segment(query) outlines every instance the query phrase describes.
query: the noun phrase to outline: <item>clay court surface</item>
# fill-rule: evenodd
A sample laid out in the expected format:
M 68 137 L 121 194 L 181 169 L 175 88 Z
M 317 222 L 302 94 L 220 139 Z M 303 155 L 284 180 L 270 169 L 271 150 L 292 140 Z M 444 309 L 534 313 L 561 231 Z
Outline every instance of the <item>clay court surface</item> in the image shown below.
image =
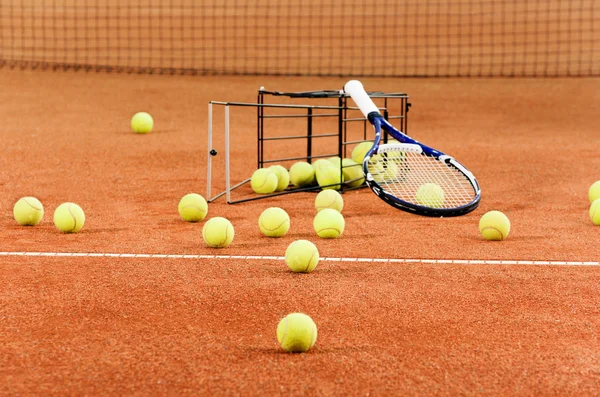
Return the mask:
M 257 256 L 282 256 L 290 242 L 302 238 L 316 242 L 322 258 L 337 258 L 594 262 L 587 265 L 534 265 L 322 260 L 312 274 L 292 274 L 282 260 L 264 258 L 50 257 L 3 254 L 0 267 L 0 395 L 415 395 L 592 396 L 600 394 L 600 272 L 599 229 L 589 222 L 587 188 L 600 177 L 597 103 L 600 99 L 600 78 L 512 79 L 362 79 L 367 89 L 407 92 L 413 105 L 409 113 L 410 134 L 418 139 L 457 157 L 475 173 L 484 191 L 480 207 L 464 217 L 440 219 L 415 216 L 391 208 L 365 189 L 344 193 L 346 230 L 339 240 L 318 240 L 312 228 L 314 193 L 302 193 L 232 205 L 222 198 L 209 205 L 209 216 L 227 216 L 235 226 L 235 239 L 228 249 L 206 249 L 201 238 L 202 224 L 184 223 L 177 214 L 177 201 L 188 192 L 206 193 L 207 104 L 210 100 L 255 102 L 258 87 L 284 91 L 342 88 L 343 78 L 206 77 L 0 70 L 0 206 L 1 248 L 2 252 L 86 253 Z M 298 310 L 313 317 L 319 329 L 317 344 L 307 354 L 287 355 L 278 347 L 275 331 L 279 318 Z M 240 159 L 256 157 L 256 117 L 237 119 L 233 174 L 239 179 L 249 177 L 256 160 L 239 167 Z M 292 217 L 291 233 L 280 239 L 262 237 L 257 226 L 258 215 L 269 206 L 282 206 Z M 78 203 L 86 213 L 86 224 L 79 234 L 60 234 L 51 222 L 54 209 L 65 200 Z M 476 228 L 481 215 L 492 208 L 505 212 L 513 224 L 507 241 L 485 242 Z M 35 195 L 45 206 L 46 216 L 37 227 L 18 227 L 11 209 L 20 196 Z M 132 114 L 143 109 L 154 116 L 156 129 L 147 135 L 135 135 L 128 126 Z M 224 172 L 217 166 L 215 179 L 222 182 Z M 215 146 L 222 147 L 222 135 L 215 135 Z

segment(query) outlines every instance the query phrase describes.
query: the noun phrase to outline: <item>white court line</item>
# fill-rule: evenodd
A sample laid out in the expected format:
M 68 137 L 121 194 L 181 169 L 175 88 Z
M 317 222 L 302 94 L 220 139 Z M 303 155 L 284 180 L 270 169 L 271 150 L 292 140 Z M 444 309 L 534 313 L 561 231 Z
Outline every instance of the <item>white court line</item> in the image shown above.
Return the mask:
M 321 257 L 320 260 L 329 262 L 396 263 L 413 264 L 417 263 L 428 264 L 492 265 L 520 265 L 573 266 L 600 266 L 600 262 L 594 261 L 573 261 L 521 260 L 491 260 L 461 259 L 427 259 L 373 258 L 331 257 Z M 80 253 L 58 252 L 7 252 L 0 252 L 0 256 L 43 257 L 99 257 L 124 258 L 177 259 L 208 259 L 241 260 L 278 261 L 282 261 L 286 258 L 282 256 L 259 256 L 253 255 L 249 256 L 239 255 L 171 254 L 145 254 L 123 253 Z

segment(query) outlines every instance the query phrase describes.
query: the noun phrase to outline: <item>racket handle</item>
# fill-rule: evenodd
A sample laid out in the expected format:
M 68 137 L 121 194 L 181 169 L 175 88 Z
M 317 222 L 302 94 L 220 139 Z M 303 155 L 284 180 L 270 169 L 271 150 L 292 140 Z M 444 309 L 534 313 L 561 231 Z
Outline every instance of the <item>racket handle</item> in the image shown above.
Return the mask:
M 350 95 L 365 117 L 368 117 L 369 114 L 373 112 L 380 114 L 379 110 L 375 104 L 366 92 L 361 82 L 357 80 L 352 80 L 345 83 L 344 91 Z

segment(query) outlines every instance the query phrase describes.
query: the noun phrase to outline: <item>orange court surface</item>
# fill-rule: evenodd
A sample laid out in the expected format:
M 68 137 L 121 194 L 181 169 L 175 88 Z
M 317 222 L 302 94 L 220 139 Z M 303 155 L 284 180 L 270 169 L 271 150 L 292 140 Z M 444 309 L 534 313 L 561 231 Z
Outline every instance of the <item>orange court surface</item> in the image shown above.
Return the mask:
M 350 2 L 344 8 L 331 1 L 247 2 L 175 0 L 142 6 L 143 1 L 97 2 L 54 1 L 43 8 L 38 0 L 0 0 L 0 373 L 0 396 L 600 396 L 600 227 L 590 222 L 588 189 L 600 176 L 598 13 L 589 0 L 531 2 L 455 0 L 449 3 L 434 0 Z M 256 103 L 259 88 L 288 92 L 342 89 L 350 78 L 360 79 L 368 91 L 401 92 L 409 95 L 408 135 L 455 157 L 475 174 L 483 192 L 479 208 L 461 217 L 430 218 L 393 209 L 366 187 L 343 191 L 345 230 L 339 239 L 318 239 L 313 228 L 315 192 L 299 192 L 229 205 L 223 196 L 209 203 L 207 219 L 196 223 L 183 222 L 176 207 L 187 193 L 214 194 L 225 189 L 223 108 L 215 106 L 213 144 L 208 144 L 208 104 L 212 101 Z M 231 108 L 231 181 L 248 179 L 257 166 L 257 113 L 253 108 Z M 276 331 L 279 320 L 293 311 L 308 314 L 319 328 L 316 343 L 306 354 L 286 353 L 278 343 Z M 311 240 L 319 249 L 320 262 L 311 274 L 291 273 L 283 258 L 287 247 L 297 239 Z M 229 219 L 236 230 L 232 244 L 224 249 L 208 248 L 201 237 L 204 222 L 217 215 Z M 257 224 L 261 211 L 274 206 L 285 208 L 291 219 L 290 232 L 280 238 L 263 237 Z M 79 233 L 60 233 L 53 224 L 53 211 L 63 202 L 76 202 L 85 212 L 85 224 Z M 478 229 L 479 218 L 490 209 L 504 212 L 511 221 L 510 235 L 503 241 L 485 241 Z M 38 197 L 46 213 L 39 226 L 19 226 L 13 217 L 13 205 L 23 196 Z M 143 110 L 153 115 L 155 126 L 149 134 L 135 134 L 129 125 L 132 115 Z M 281 121 L 270 125 L 273 134 L 304 135 L 307 130 Z M 207 160 L 210 149 L 217 149 L 209 181 Z M 296 143 L 289 143 L 275 157 L 285 158 Z M 235 193 L 253 197 L 249 183 Z M 374 16 L 402 10 L 390 20 Z
M 344 193 L 346 230 L 341 239 L 316 241 L 322 258 L 511 260 L 596 262 L 596 265 L 543 265 L 362 262 L 322 259 L 313 274 L 291 274 L 282 260 L 231 258 L 40 257 L 14 254 L 2 256 L 0 305 L 0 395 L 219 395 L 342 395 L 597 395 L 600 370 L 598 339 L 600 291 L 598 238 L 600 230 L 589 221 L 587 188 L 600 174 L 597 108 L 600 79 L 366 79 L 365 86 L 407 91 L 411 96 L 411 135 L 459 157 L 478 177 L 484 195 L 478 210 L 458 218 L 424 218 L 393 209 L 365 188 Z M 260 85 L 288 91 L 343 87 L 344 78 L 221 77 L 161 76 L 4 70 L 0 70 L 1 99 L 2 251 L 13 252 L 282 256 L 288 244 L 297 238 L 315 239 L 312 227 L 314 193 L 301 193 L 231 205 L 222 198 L 209 204 L 209 216 L 226 216 L 235 225 L 235 238 L 230 247 L 217 251 L 204 247 L 200 224 L 182 222 L 177 213 L 177 202 L 186 192 L 205 192 L 206 105 L 209 100 L 253 101 Z M 317 343 L 309 353 L 293 356 L 280 350 L 274 333 L 278 320 L 290 311 L 308 312 L 320 328 Z M 279 240 L 260 236 L 256 218 L 267 206 L 282 206 L 292 217 L 291 232 Z M 79 234 L 60 234 L 50 219 L 55 206 L 66 200 L 78 203 L 86 212 L 86 224 Z M 477 230 L 478 217 L 492 208 L 505 212 L 513 223 L 509 237 L 503 242 L 485 242 Z M 45 206 L 46 215 L 40 226 L 19 227 L 12 217 L 12 205 L 23 195 L 36 195 Z M 155 130 L 146 135 L 135 135 L 128 125 L 131 115 L 142 108 L 155 116 Z M 255 119 L 248 119 L 247 156 L 255 155 Z

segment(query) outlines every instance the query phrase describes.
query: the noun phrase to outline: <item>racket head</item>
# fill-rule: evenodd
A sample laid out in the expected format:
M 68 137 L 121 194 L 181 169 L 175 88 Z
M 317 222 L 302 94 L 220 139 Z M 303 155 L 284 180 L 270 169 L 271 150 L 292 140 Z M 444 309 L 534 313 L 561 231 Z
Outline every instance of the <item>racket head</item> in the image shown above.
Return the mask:
M 382 200 L 398 209 L 425 216 L 440 217 L 458 216 L 471 212 L 480 204 L 481 192 L 478 182 L 472 173 L 452 157 L 420 143 L 404 134 L 394 127 L 378 113 L 372 112 L 367 116 L 375 130 L 374 144 L 363 159 L 363 169 L 367 184 Z M 381 145 L 382 128 L 400 143 Z

